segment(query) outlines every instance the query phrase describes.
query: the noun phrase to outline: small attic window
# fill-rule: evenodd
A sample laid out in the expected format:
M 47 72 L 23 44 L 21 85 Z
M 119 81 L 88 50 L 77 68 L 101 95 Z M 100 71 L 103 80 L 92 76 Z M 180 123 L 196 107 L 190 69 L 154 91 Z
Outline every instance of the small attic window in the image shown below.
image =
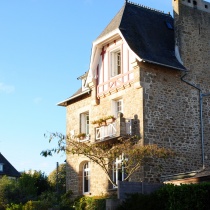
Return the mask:
M 166 21 L 165 23 L 166 23 L 167 28 L 173 30 L 174 29 L 172 24 Z
M 85 72 L 86 73 L 76 79 L 81 80 L 82 84 L 82 91 L 89 89 L 84 85 L 86 85 L 87 75 L 89 73 Z
M 205 8 L 208 9 L 208 5 L 205 5 Z
M 0 163 L 0 172 L 4 171 L 3 170 L 3 165 L 4 164 Z

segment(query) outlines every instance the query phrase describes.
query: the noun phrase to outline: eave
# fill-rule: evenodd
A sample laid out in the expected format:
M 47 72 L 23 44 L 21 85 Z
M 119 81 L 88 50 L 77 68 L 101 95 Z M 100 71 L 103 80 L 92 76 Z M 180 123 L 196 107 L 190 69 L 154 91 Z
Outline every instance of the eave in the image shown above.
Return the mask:
M 85 94 L 90 92 L 90 89 L 88 89 L 84 91 L 79 94 L 73 96 L 65 100 L 58 103 L 57 106 L 61 106 L 65 107 L 68 105 L 68 101 L 69 103 L 70 101 L 79 97 L 83 95 L 85 95 Z

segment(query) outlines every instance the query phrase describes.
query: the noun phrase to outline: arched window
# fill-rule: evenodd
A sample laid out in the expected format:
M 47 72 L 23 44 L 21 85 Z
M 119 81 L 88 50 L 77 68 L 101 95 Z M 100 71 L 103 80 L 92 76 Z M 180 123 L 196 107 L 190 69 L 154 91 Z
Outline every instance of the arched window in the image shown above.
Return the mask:
M 83 167 L 83 193 L 85 194 L 89 192 L 90 190 L 90 173 L 89 162 L 86 162 Z

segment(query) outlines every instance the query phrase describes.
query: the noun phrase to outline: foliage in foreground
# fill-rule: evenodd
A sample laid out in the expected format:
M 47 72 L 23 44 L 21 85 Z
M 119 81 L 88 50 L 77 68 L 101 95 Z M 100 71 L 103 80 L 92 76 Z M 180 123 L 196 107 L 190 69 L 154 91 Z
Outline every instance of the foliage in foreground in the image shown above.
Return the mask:
M 58 191 L 59 193 L 64 194 L 66 191 L 66 164 L 60 164 L 58 168 L 58 169 L 53 170 L 49 175 L 48 177 L 48 181 L 52 187 Z M 58 175 L 57 173 L 58 171 Z
M 96 196 L 98 197 L 94 196 L 96 197 L 83 197 L 79 198 L 74 201 L 74 205 L 73 206 L 75 210 L 105 210 L 106 208 L 106 198 L 108 197 L 104 196 L 100 196 L 102 197 Z
M 6 205 L 9 209 L 8 205 L 13 206 L 10 208 L 14 209 L 18 209 L 17 205 L 15 204 L 20 204 L 20 203 L 24 204 L 30 200 L 38 200 L 42 193 L 51 190 L 52 188 L 48 182 L 47 180 L 47 176 L 45 176 L 45 174 L 40 171 L 34 171 L 32 174 L 31 170 L 29 173 L 22 173 L 20 178 L 16 180 L 11 179 L 6 176 L 0 179 L 0 210 L 5 209 L 6 209 Z
M 24 205 L 20 204 L 13 204 L 7 205 L 7 206 L 6 210 L 47 210 L 52 207 L 56 210 L 56 206 L 59 210 L 105 210 L 106 208 L 106 196 L 88 197 L 83 196 L 78 198 L 74 200 L 68 198 L 68 200 L 66 200 L 65 196 L 70 196 L 69 195 L 68 193 L 65 195 L 63 195 L 63 196 L 57 205 L 50 203 L 46 200 L 33 201 L 29 201 L 25 204 Z
M 99 144 L 95 144 L 88 142 L 80 142 L 76 139 L 72 139 L 68 136 L 64 136 L 63 134 L 59 133 L 51 133 L 49 137 L 49 141 L 56 139 L 58 143 L 57 147 L 50 150 L 41 151 L 41 155 L 46 156 L 44 157 L 50 156 L 54 153 L 64 152 L 70 154 L 83 155 L 90 159 L 93 162 L 100 166 L 107 176 L 112 185 L 117 186 L 113 179 L 111 171 L 114 169 L 116 158 L 121 157 L 122 162 L 121 163 L 124 168 L 126 176 L 124 179 L 124 181 L 128 180 L 132 174 L 136 171 L 143 165 L 150 163 L 154 158 L 156 159 L 160 158 L 165 159 L 174 155 L 174 153 L 170 149 L 162 148 L 157 147 L 157 145 L 141 145 L 137 137 L 123 138 L 119 138 L 114 142 L 102 142 Z
M 146 195 L 135 193 L 137 194 L 132 194 L 128 195 L 126 200 L 119 206 L 117 210 L 128 210 L 126 209 L 133 210 L 162 210 L 210 210 L 210 183 L 202 183 L 200 184 L 184 184 L 180 186 L 175 186 L 171 184 L 166 185 L 161 188 L 152 194 Z

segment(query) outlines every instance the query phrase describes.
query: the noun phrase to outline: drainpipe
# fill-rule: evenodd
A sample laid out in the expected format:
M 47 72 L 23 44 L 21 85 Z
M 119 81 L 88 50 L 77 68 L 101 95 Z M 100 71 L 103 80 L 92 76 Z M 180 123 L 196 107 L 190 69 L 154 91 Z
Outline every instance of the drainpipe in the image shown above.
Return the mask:
M 203 96 L 206 96 L 210 94 L 202 94 L 202 92 L 201 88 L 200 88 L 189 82 L 185 80 L 184 81 L 184 77 L 187 75 L 186 71 L 185 73 L 181 78 L 182 81 L 195 88 L 198 90 L 199 90 L 199 97 L 200 113 L 200 124 L 201 134 L 201 138 L 202 154 L 202 166 L 204 170 L 205 166 L 205 162 L 204 149 L 204 139 L 203 124 L 203 113 L 202 115 L 203 107 Z

